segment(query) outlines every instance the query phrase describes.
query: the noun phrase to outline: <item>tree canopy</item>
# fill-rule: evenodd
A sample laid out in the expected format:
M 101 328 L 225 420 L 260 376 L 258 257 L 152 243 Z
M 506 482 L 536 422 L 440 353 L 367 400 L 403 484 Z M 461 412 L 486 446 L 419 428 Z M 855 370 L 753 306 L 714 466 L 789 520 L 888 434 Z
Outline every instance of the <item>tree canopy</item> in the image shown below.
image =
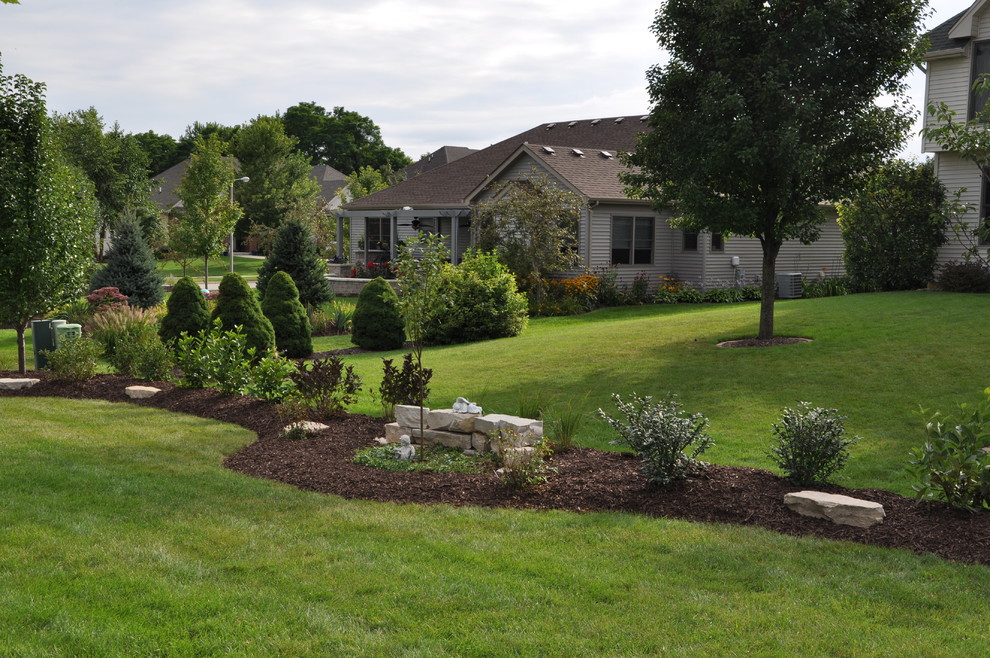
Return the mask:
M 282 118 L 287 133 L 299 139 L 299 149 L 309 157 L 312 164 L 327 164 L 348 175 L 366 165 L 376 169 L 388 166 L 395 170 L 401 169 L 412 162 L 399 148 L 388 147 L 383 141 L 379 127 L 369 118 L 337 106 L 330 112 L 313 102 L 303 102 L 287 109 Z
M 28 322 L 35 316 L 46 313 L 76 297 L 81 291 L 92 268 L 92 238 L 95 229 L 96 205 L 91 184 L 78 171 L 60 162 L 61 155 L 53 140 L 53 129 L 46 113 L 43 84 L 34 82 L 21 75 L 5 76 L 0 61 L 0 325 L 13 325 L 17 332 L 18 366 L 21 373 L 26 372 L 25 333 Z
M 925 0 L 739 0 L 668 0 L 658 13 L 652 29 L 660 45 L 670 53 L 669 63 L 652 66 L 647 75 L 651 104 L 650 131 L 642 135 L 629 163 L 639 168 L 625 177 L 632 188 L 659 207 L 673 207 L 682 228 L 758 238 L 763 248 L 760 338 L 772 338 L 776 256 L 784 240 L 815 241 L 823 216 L 819 205 L 848 197 L 860 184 L 860 174 L 896 152 L 912 122 L 903 79 L 924 53 L 918 31 Z M 874 101 L 883 93 L 892 101 L 883 108 Z

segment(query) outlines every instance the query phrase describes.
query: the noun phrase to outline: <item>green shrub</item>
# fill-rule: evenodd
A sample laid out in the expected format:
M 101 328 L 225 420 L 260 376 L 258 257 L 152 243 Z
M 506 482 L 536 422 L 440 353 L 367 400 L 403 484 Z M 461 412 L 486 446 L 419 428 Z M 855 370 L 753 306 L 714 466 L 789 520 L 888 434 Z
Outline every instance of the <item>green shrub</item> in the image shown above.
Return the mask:
M 159 308 L 146 309 L 124 305 L 110 308 L 94 314 L 89 323 L 89 328 L 92 335 L 103 347 L 105 356 L 113 366 L 117 367 L 115 360 L 119 343 L 129 337 L 141 335 L 147 332 L 156 332 L 161 312 Z
M 374 468 L 391 471 L 421 471 L 445 473 L 482 473 L 482 466 L 490 464 L 489 459 L 482 457 L 465 455 L 459 450 L 438 445 L 427 446 L 418 452 L 423 458 L 405 462 L 396 458 L 394 445 L 374 446 L 357 451 L 353 459 L 354 463 Z
M 584 416 L 579 407 L 570 402 L 568 404 L 554 407 L 546 412 L 546 433 L 555 452 L 565 452 L 573 446 L 573 441 L 584 422 Z
M 87 336 L 76 338 L 63 339 L 55 350 L 42 350 L 41 354 L 47 359 L 49 369 L 53 371 L 58 378 L 76 381 L 84 381 L 91 378 L 95 375 L 98 361 L 102 349 L 99 343 Z
M 140 379 L 152 381 L 167 381 L 171 379 L 174 360 L 172 352 L 160 339 L 153 325 L 145 325 L 141 330 L 121 336 L 118 340 L 114 357 L 109 361 L 118 373 L 133 376 Z
M 260 400 L 281 403 L 295 391 L 295 386 L 291 379 L 291 375 L 297 370 L 294 361 L 279 356 L 276 351 L 265 356 L 250 368 L 248 379 L 243 392 Z
M 167 311 L 160 324 L 159 335 L 166 344 L 174 346 L 183 332 L 192 336 L 209 329 L 211 323 L 210 312 L 203 294 L 198 284 L 190 277 L 182 277 L 174 285 L 170 296 L 166 304 Z
M 271 278 L 260 308 L 273 326 L 276 348 L 288 358 L 308 358 L 313 351 L 310 323 L 305 309 L 299 300 L 298 292 L 290 275 L 280 271 Z
M 704 302 L 704 297 L 701 292 L 691 286 L 685 285 L 677 294 L 677 303 L 700 303 Z
M 338 356 L 331 356 L 325 359 L 318 359 L 311 362 L 298 362 L 296 371 L 289 376 L 296 388 L 292 397 L 303 402 L 314 410 L 315 416 L 320 419 L 327 419 L 343 415 L 347 407 L 356 401 L 361 382 L 360 377 L 354 373 L 353 366 L 345 366 Z
M 401 369 L 394 367 L 392 359 L 383 359 L 383 379 L 376 395 L 382 405 L 383 417 L 387 419 L 394 419 L 394 405 L 416 405 L 420 399 L 420 392 L 424 401 L 428 398 L 430 390 L 428 385 L 433 373 L 432 369 L 422 368 L 415 362 L 411 353 L 406 353 L 403 358 L 403 364 Z
M 95 310 L 89 302 L 83 296 L 61 306 L 46 317 L 49 319 L 62 319 L 71 324 L 78 324 L 87 328 L 95 312 Z
M 311 230 L 299 220 L 288 220 L 281 225 L 274 243 L 265 261 L 258 270 L 257 289 L 260 296 L 266 295 L 269 282 L 276 273 L 280 271 L 288 273 L 296 285 L 300 302 L 306 307 L 314 307 L 333 300 L 334 296 L 327 279 L 327 267 L 325 261 L 319 258 L 317 246 Z
M 936 266 L 939 247 L 947 242 L 946 229 L 948 224 L 945 187 L 936 174 L 933 161 L 919 163 L 892 159 L 874 168 L 863 177 L 861 186 L 851 199 L 837 205 L 844 247 L 844 259 L 846 270 L 855 289 L 883 291 L 920 288 L 931 281 Z
M 436 289 L 443 292 L 442 297 L 430 307 L 428 317 L 423 329 L 424 343 L 431 345 L 443 345 L 515 336 L 524 329 L 528 320 L 526 297 L 517 291 L 515 278 L 505 265 L 499 262 L 495 254 L 469 251 L 460 265 L 455 267 L 448 265 L 442 271 Z
M 740 290 L 742 301 L 760 301 L 762 298 L 762 291 L 760 286 L 743 286 Z
M 236 273 L 230 272 L 225 274 L 219 286 L 219 295 L 212 316 L 211 321 L 220 320 L 222 328 L 229 332 L 240 326 L 246 337 L 246 349 L 254 349 L 254 358 L 260 358 L 275 348 L 275 337 L 271 322 L 264 315 L 254 291 L 250 289 L 245 279 Z
M 246 347 L 247 337 L 238 326 L 232 331 L 225 331 L 218 318 L 208 331 L 192 336 L 184 334 L 180 337 L 176 354 L 176 363 L 182 374 L 178 385 L 188 388 L 200 388 L 214 386 L 227 393 L 240 393 L 245 387 L 249 379 L 251 360 L 254 355 L 253 348 Z
M 371 280 L 361 291 L 352 320 L 351 342 L 363 349 L 374 351 L 400 349 L 405 341 L 405 330 L 403 321 L 398 309 L 398 298 L 392 286 L 381 277 Z
M 707 303 L 737 303 L 743 301 L 742 292 L 733 288 L 712 288 L 705 291 L 702 295 L 702 300 Z
M 641 397 L 633 393 L 630 402 L 624 402 L 618 394 L 613 394 L 612 399 L 625 420 L 610 417 L 600 408 L 597 413 L 621 436 L 611 444 L 628 446 L 644 460 L 641 471 L 651 483 L 666 485 L 695 473 L 707 465 L 696 458 L 714 444 L 708 433 L 708 420 L 700 414 L 686 415 L 673 394 L 655 402 L 652 396 Z
M 623 302 L 622 296 L 617 284 L 617 269 L 614 266 L 597 268 L 593 271 L 593 275 L 597 277 L 598 281 L 597 286 L 597 304 L 608 307 L 621 305 Z
M 981 293 L 990 292 L 990 268 L 977 261 L 958 263 L 950 263 L 940 267 L 937 284 L 941 290 L 948 292 Z
M 787 478 L 801 485 L 827 482 L 833 475 L 842 469 L 848 460 L 848 446 L 858 441 L 859 437 L 846 438 L 843 422 L 846 418 L 838 414 L 837 409 L 813 408 L 808 402 L 801 402 L 797 409 L 784 408 L 779 424 L 773 424 L 772 430 L 775 440 L 769 455 L 776 465 L 782 469 Z
M 116 287 L 123 294 L 127 296 L 131 305 L 147 308 L 160 304 L 164 296 L 163 284 L 164 278 L 148 245 L 144 239 L 141 227 L 135 220 L 123 220 L 114 227 L 112 245 L 106 256 L 106 265 L 94 274 L 91 284 L 91 288 Z
M 919 500 L 939 499 L 956 508 L 972 511 L 990 508 L 990 453 L 987 449 L 990 444 L 990 388 L 986 388 L 982 403 L 972 408 L 966 404 L 959 405 L 959 416 L 955 418 L 937 412 L 933 414 L 927 409 L 920 410 L 919 414 L 925 422 L 925 428 L 928 439 L 924 446 L 912 450 L 908 469 L 919 482 L 913 486 Z
M 623 299 L 624 303 L 634 305 L 641 305 L 650 303 L 651 299 L 648 293 L 649 281 L 649 275 L 645 272 L 641 272 L 636 275 L 628 290 L 624 292 Z
M 806 298 L 816 298 L 838 296 L 849 294 L 850 290 L 850 286 L 846 277 L 831 277 L 823 276 L 818 278 L 802 279 L 802 296 Z
M 349 333 L 351 329 L 351 325 L 354 312 L 354 307 L 335 301 L 312 308 L 310 312 L 310 323 L 313 336 L 339 335 Z

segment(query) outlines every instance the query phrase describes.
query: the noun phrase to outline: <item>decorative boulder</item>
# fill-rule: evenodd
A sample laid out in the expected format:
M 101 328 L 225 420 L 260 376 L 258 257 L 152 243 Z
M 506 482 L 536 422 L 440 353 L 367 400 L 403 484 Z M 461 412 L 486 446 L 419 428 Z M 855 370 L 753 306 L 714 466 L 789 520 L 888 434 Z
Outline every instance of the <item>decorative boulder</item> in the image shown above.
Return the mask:
M 885 513 L 881 504 L 853 498 L 848 496 L 811 491 L 803 491 L 794 493 L 789 493 L 784 496 L 784 502 L 793 511 L 806 516 L 828 519 L 837 524 L 848 525 L 863 528 L 868 528 L 882 522 L 885 517 Z
M 128 397 L 134 399 L 145 399 L 151 397 L 162 391 L 160 389 L 155 387 L 134 385 L 136 386 L 129 386 L 125 388 L 125 392 Z
M 0 378 L 0 389 L 5 390 L 17 390 L 29 388 L 40 382 L 40 379 L 30 378 Z

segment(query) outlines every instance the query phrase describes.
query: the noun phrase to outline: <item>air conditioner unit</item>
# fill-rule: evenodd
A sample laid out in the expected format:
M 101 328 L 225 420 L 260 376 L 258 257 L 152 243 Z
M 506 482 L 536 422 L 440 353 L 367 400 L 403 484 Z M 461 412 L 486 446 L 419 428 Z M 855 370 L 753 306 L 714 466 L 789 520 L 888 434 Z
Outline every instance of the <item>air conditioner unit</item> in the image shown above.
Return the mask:
M 789 273 L 777 273 L 776 278 L 779 299 L 794 299 L 802 297 L 802 273 L 787 272 Z

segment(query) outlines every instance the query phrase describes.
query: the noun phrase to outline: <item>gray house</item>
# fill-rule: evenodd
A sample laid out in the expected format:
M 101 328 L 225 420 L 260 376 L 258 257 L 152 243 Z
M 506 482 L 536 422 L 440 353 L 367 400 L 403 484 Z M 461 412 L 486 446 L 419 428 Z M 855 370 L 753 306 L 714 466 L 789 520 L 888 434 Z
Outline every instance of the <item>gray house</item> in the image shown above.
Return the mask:
M 577 194 L 584 200 L 578 238 L 581 272 L 614 265 L 619 283 L 628 284 L 645 272 L 654 288 L 662 276 L 672 274 L 699 287 L 728 287 L 738 280 L 754 283 L 760 273 L 762 253 L 758 240 L 676 230 L 669 227 L 670 211 L 657 212 L 645 200 L 629 198 L 618 176 L 625 169 L 618 155 L 635 149 L 637 134 L 649 129 L 646 116 L 627 116 L 544 124 L 346 205 L 340 215 L 350 219 L 350 262 L 389 261 L 395 256 L 397 242 L 411 237 L 418 229 L 445 235 L 455 261 L 472 244 L 471 215 L 473 206 L 487 197 L 491 184 L 509 180 L 524 180 L 535 170 L 547 174 L 559 185 Z M 842 272 L 842 240 L 831 209 L 820 240 L 809 247 L 796 242 L 785 242 L 776 265 L 779 272 L 802 272 L 805 277 Z
M 988 101 L 987 94 L 978 95 L 970 91 L 974 82 L 980 75 L 990 74 L 990 1 L 978 0 L 967 9 L 941 24 L 929 33 L 930 47 L 926 57 L 926 82 L 925 107 L 932 103 L 945 102 L 961 121 L 969 119 Z M 976 163 L 960 158 L 956 153 L 944 150 L 935 142 L 925 141 L 922 150 L 933 154 L 936 174 L 950 192 L 964 190 L 961 200 L 972 208 L 962 219 L 973 228 L 990 216 L 990 186 L 983 180 Z M 966 246 L 953 239 L 940 250 L 939 259 L 941 263 L 961 260 Z M 935 119 L 925 112 L 926 128 Z

